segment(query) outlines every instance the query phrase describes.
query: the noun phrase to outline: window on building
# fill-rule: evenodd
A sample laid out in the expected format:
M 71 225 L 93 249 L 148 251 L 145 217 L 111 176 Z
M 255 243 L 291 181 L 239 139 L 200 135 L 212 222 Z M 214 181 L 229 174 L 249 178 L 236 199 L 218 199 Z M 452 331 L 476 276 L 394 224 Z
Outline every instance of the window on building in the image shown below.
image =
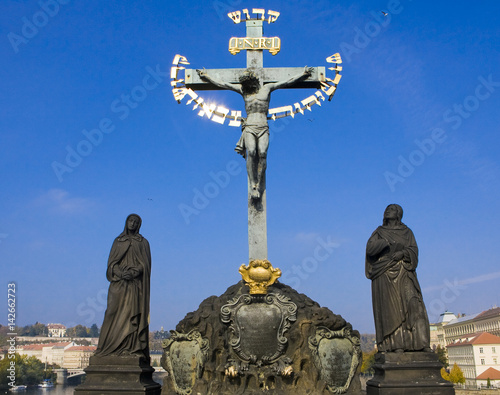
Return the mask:
M 496 353 L 496 347 L 492 347 L 492 352 L 495 353 Z
M 485 359 L 481 359 L 481 365 L 485 365 Z
M 483 347 L 480 347 L 479 350 L 480 353 L 484 353 Z
M 497 358 L 493 358 L 493 364 L 495 364 L 496 366 L 497 362 Z

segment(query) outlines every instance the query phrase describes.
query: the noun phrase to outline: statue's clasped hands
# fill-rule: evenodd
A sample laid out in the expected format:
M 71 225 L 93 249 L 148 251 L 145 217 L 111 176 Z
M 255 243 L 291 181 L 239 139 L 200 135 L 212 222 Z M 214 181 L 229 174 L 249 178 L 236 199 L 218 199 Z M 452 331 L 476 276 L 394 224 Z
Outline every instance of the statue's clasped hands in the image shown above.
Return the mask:
M 393 254 L 392 259 L 396 261 L 400 261 L 403 260 L 404 256 L 404 252 L 402 251 L 398 251 Z
M 133 273 L 129 271 L 124 271 L 122 274 L 122 279 L 129 281 L 133 279 L 134 277 Z

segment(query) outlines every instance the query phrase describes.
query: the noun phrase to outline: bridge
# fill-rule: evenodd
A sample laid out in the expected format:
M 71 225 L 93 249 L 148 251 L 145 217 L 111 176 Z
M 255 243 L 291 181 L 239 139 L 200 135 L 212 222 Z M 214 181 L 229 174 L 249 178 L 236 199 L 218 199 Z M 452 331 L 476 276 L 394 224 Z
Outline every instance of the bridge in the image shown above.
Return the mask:
M 56 379 L 57 384 L 64 384 L 62 385 L 71 384 L 76 384 L 80 383 L 82 379 L 86 374 L 83 369 L 79 368 L 80 369 L 68 369 L 63 368 L 59 369 L 55 369 L 54 371 L 57 375 L 57 381 Z

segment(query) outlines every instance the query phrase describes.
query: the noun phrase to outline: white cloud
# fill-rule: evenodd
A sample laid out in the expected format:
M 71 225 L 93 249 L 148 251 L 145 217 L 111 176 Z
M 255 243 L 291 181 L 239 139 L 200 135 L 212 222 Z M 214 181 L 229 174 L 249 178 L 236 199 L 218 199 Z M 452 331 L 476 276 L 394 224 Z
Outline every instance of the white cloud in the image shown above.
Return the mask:
M 500 278 L 500 272 L 495 272 L 491 273 L 468 278 L 460 280 L 455 280 L 453 285 L 458 286 L 464 286 L 477 283 L 481 283 L 487 281 L 495 279 Z M 423 288 L 423 292 L 428 292 L 445 289 L 445 288 L 449 287 L 445 282 L 444 284 L 435 286 L 431 286 L 424 289 Z
M 60 189 L 51 189 L 43 194 L 35 200 L 35 205 L 47 208 L 51 213 L 66 214 L 73 214 L 85 212 L 88 209 L 94 205 L 94 204 L 91 200 L 77 197 L 71 197 L 68 191 Z
M 297 234 L 296 234 L 294 238 L 296 242 L 307 244 L 308 243 L 315 242 L 316 240 L 320 235 L 319 233 L 309 232 L 311 233 L 301 232 Z

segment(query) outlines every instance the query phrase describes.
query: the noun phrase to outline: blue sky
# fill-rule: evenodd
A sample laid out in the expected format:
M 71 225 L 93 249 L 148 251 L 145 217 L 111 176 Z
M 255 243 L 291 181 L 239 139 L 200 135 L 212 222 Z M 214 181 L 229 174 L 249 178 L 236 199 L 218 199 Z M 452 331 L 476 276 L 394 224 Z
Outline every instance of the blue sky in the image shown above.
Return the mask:
M 238 267 L 248 260 L 245 163 L 233 150 L 241 130 L 200 118 L 191 106 L 174 102 L 168 73 L 175 54 L 185 55 L 193 68 L 244 68 L 245 54 L 231 55 L 226 48 L 230 37 L 245 35 L 244 24 L 234 25 L 226 12 L 262 7 L 245 1 L 86 1 L 66 0 L 24 1 L 4 0 L 0 6 L 1 106 L 0 131 L 1 193 L 0 247 L 2 288 L 13 281 L 17 283 L 17 324 L 60 322 L 68 325 L 102 323 L 108 284 L 104 275 L 111 242 L 122 231 L 126 216 L 134 211 L 143 217 L 142 234 L 150 241 L 153 259 L 151 290 L 151 329 L 171 329 L 206 297 L 220 294 L 239 280 Z M 373 332 L 370 283 L 364 276 L 364 248 L 372 231 L 381 224 L 384 207 L 397 202 L 405 209 L 403 221 L 414 231 L 421 252 L 418 274 L 431 320 L 436 320 L 443 310 L 473 314 L 500 303 L 500 268 L 498 261 L 500 110 L 500 3 L 494 0 L 477 2 L 393 1 L 265 1 L 265 9 L 282 13 L 274 24 L 265 25 L 264 35 L 281 37 L 282 49 L 276 56 L 264 54 L 265 67 L 325 66 L 327 57 L 339 51 L 343 59 L 343 76 L 334 99 L 302 115 L 272 122 L 267 179 L 269 260 L 283 271 L 282 280 L 342 316 L 362 332 Z M 203 92 L 205 100 L 243 111 L 242 99 L 233 92 Z M 315 91 L 292 90 L 273 92 L 271 107 L 292 104 Z M 79 149 L 88 156 L 67 158 L 68 151 Z M 63 173 L 54 171 L 54 161 L 69 167 Z M 188 206 L 197 212 L 187 216 L 181 209 Z M 147 80 L 148 90 L 139 88 Z

